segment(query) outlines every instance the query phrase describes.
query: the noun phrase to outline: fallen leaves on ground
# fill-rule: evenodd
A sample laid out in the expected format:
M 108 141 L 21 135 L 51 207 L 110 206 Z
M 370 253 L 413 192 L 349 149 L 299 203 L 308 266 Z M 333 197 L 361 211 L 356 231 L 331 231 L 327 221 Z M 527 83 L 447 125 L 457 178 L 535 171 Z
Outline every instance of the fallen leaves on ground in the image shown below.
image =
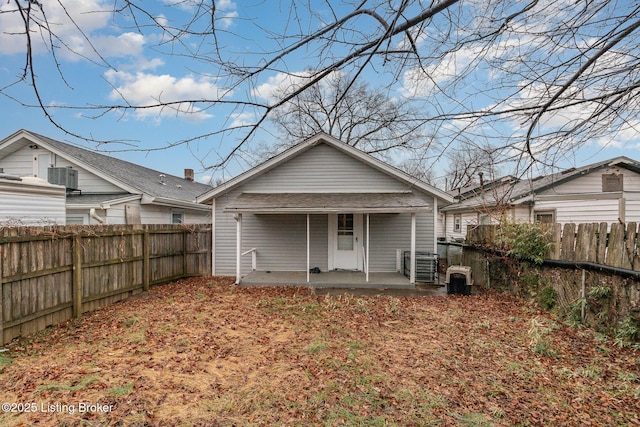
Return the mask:
M 163 286 L 27 338 L 11 342 L 0 364 L 0 402 L 9 404 L 0 413 L 0 425 L 113 425 L 150 426 L 217 425 L 221 426 L 320 425 L 325 426 L 354 425 L 407 426 L 430 425 L 557 425 L 640 425 L 640 353 L 615 347 L 612 342 L 587 330 L 569 328 L 543 312 L 508 295 L 492 294 L 471 296 L 423 297 L 316 295 L 307 288 L 235 287 L 225 278 L 195 278 Z

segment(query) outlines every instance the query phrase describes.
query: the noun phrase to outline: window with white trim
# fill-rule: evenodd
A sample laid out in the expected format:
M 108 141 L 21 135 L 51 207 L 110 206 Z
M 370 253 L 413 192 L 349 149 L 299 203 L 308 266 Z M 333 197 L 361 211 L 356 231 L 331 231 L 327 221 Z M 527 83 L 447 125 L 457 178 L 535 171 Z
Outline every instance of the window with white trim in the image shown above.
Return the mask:
M 461 232 L 461 214 L 454 214 L 454 232 Z

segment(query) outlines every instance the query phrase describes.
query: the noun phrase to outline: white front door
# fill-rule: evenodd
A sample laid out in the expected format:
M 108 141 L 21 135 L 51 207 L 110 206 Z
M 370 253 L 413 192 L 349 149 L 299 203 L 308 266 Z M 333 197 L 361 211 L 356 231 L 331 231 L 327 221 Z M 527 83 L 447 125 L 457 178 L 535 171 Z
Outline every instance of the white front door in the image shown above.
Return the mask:
M 361 270 L 363 264 L 361 259 L 362 249 L 362 214 L 344 213 L 341 213 L 330 216 L 330 230 L 329 247 L 330 257 L 333 263 L 332 269 Z

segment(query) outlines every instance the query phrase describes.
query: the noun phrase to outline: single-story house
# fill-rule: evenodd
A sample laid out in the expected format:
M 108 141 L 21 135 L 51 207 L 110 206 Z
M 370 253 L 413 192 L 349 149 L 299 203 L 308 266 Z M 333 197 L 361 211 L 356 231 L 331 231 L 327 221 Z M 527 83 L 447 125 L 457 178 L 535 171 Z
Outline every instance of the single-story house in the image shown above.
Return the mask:
M 66 224 L 152 224 L 175 223 L 208 223 L 210 219 L 210 207 L 195 202 L 197 196 L 210 190 L 211 186 L 194 182 L 193 169 L 185 169 L 185 177 L 178 177 L 59 141 L 25 130 L 21 130 L 0 141 L 0 168 L 7 174 L 23 177 L 38 177 L 54 184 L 62 185 L 67 189 L 66 204 Z
M 66 214 L 65 210 L 66 190 L 64 186 L 50 184 L 44 180 L 32 177 L 21 177 L 6 174 L 0 169 L 0 228 L 10 226 L 29 226 L 62 225 L 66 224 Z
M 398 271 L 398 252 L 409 254 L 414 261 L 417 251 L 437 253 L 436 230 L 438 206 L 453 202 L 452 196 L 326 134 L 319 134 L 302 142 L 246 172 L 218 186 L 197 198 L 197 202 L 211 204 L 213 221 L 213 275 L 235 275 L 238 284 L 249 272 L 300 272 L 303 284 L 313 280 L 311 271 L 345 271 L 357 272 L 368 282 L 371 274 Z M 415 261 L 410 266 L 410 283 L 415 283 Z
M 566 223 L 621 222 L 640 221 L 640 162 L 626 157 L 618 157 L 577 168 L 573 168 L 560 172 L 532 179 L 519 179 L 512 177 L 506 177 L 479 185 L 467 191 L 453 192 L 456 202 L 441 208 L 445 223 L 444 227 L 447 240 L 463 240 L 466 235 L 467 227 L 479 224 L 496 224 L 505 219 L 513 222 Z

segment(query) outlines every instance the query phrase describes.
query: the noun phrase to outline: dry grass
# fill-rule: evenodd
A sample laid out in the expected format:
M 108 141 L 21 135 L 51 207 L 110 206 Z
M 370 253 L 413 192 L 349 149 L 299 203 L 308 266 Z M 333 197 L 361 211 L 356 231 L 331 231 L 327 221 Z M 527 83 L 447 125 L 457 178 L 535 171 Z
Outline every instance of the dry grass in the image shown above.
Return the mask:
M 212 425 L 226 426 L 307 425 L 399 426 L 426 425 L 638 425 L 640 409 L 640 353 L 620 348 L 584 330 L 570 329 L 541 312 L 505 295 L 462 297 L 386 297 L 316 296 L 301 288 L 236 288 L 224 279 L 194 279 L 152 289 L 149 293 L 56 327 L 28 339 L 12 342 L 0 361 L 0 402 L 36 404 L 36 413 L 0 412 L 0 425 L 129 425 L 133 426 Z M 108 412 L 69 413 L 83 402 L 104 405 Z

